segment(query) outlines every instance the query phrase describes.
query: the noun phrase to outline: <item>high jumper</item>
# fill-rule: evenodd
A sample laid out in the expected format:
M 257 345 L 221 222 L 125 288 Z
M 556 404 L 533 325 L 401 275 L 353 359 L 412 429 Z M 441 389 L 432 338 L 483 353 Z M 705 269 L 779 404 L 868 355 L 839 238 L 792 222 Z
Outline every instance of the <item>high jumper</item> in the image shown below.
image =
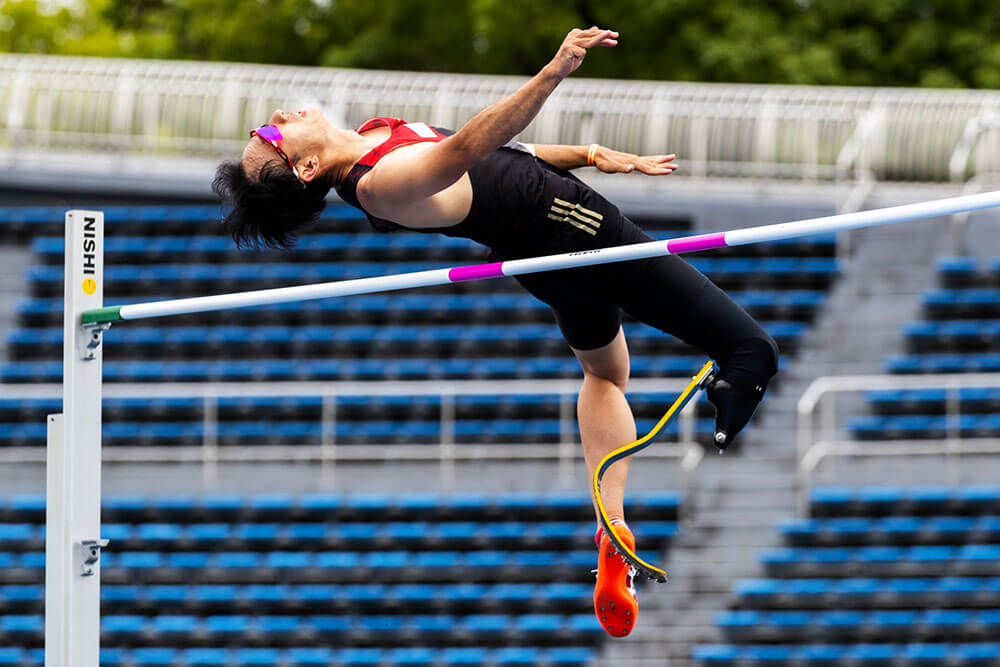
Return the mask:
M 319 109 L 274 112 L 268 124 L 254 130 L 240 160 L 221 164 L 212 188 L 233 209 L 223 222 L 238 244 L 288 248 L 318 217 L 330 188 L 364 213 L 378 231 L 409 230 L 469 238 L 488 247 L 493 260 L 508 260 L 648 242 L 654 240 L 621 213 L 617 207 L 567 170 L 590 165 L 609 173 L 634 171 L 662 177 L 676 170 L 672 155 L 638 156 L 599 146 L 523 145 L 511 140 L 529 124 L 559 83 L 580 66 L 589 48 L 617 45 L 617 32 L 596 27 L 570 31 L 552 60 L 516 92 L 484 109 L 456 132 L 393 118 L 372 118 L 353 131 L 335 128 Z M 725 448 L 749 421 L 778 366 L 778 346 L 762 327 L 711 281 L 677 256 L 661 256 L 634 261 L 518 276 L 518 283 L 551 307 L 563 335 L 582 366 L 584 377 L 578 400 L 578 422 L 589 476 L 607 454 L 636 438 L 636 424 L 625 397 L 630 357 L 621 325 L 622 311 L 699 348 L 719 364 L 706 393 L 716 408 L 716 443 Z M 637 606 L 632 579 L 636 572 L 621 559 L 601 527 L 595 537 L 600 553 L 594 603 L 601 625 L 613 636 L 625 636 L 634 628 Z M 622 509 L 628 464 L 626 457 L 605 474 L 600 488 L 607 519 L 630 548 L 635 546 Z

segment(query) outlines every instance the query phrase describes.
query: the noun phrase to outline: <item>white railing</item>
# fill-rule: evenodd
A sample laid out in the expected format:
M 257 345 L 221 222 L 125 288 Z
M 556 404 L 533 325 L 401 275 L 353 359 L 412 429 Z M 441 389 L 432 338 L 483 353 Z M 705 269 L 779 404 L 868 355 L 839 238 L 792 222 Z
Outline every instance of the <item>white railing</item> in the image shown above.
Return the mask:
M 798 496 L 800 515 L 808 515 L 813 473 L 824 460 L 837 457 L 944 456 L 954 458 L 970 454 L 1000 454 L 1000 439 L 962 437 L 959 427 L 960 406 L 959 389 L 971 387 L 1000 387 L 1000 374 L 941 374 L 912 376 L 900 375 L 870 375 L 821 377 L 812 382 L 798 401 L 797 414 Z M 894 389 L 945 389 L 946 435 L 945 439 L 864 441 L 843 437 L 842 417 L 837 414 L 837 398 L 839 394 Z
M 443 489 L 451 488 L 455 480 L 455 462 L 474 460 L 519 461 L 529 460 L 558 461 L 560 483 L 567 483 L 573 476 L 573 467 L 583 455 L 577 437 L 575 403 L 579 380 L 552 380 L 345 382 L 227 383 L 159 383 L 143 384 L 105 383 L 103 391 L 104 398 L 194 398 L 202 400 L 203 440 L 199 446 L 127 446 L 105 445 L 102 450 L 103 461 L 118 463 L 200 463 L 207 483 L 214 481 L 219 463 L 278 462 L 317 462 L 329 480 L 333 476 L 337 462 L 386 461 L 438 461 Z M 477 395 L 558 395 L 560 399 L 560 439 L 558 443 L 518 443 L 478 444 L 458 442 L 455 437 L 455 397 Z M 441 437 L 439 444 L 398 444 L 373 442 L 362 445 L 341 444 L 336 441 L 336 424 L 339 398 L 359 396 L 374 398 L 396 396 L 440 398 Z M 219 400 L 225 398 L 272 398 L 321 397 L 321 444 L 227 446 L 218 444 Z M 680 414 L 678 438 L 657 443 L 639 456 L 662 459 L 679 459 L 681 477 L 686 490 L 692 482 L 692 474 L 705 452 L 695 440 L 694 401 Z M 0 399 L 61 399 L 62 386 L 54 384 L 0 384 Z M 639 379 L 630 380 L 628 391 L 632 394 L 663 392 L 678 393 L 687 386 L 687 379 Z M 45 446 L 31 447 L 0 447 L 0 463 L 45 463 Z
M 522 137 L 526 141 L 557 143 L 604 143 L 633 152 L 676 152 L 686 165 L 678 175 L 793 179 L 808 182 L 853 179 L 866 172 L 881 181 L 950 181 L 1000 171 L 1000 132 L 994 119 L 1000 104 L 999 92 L 681 83 L 601 80 L 574 77 L 563 83 Z M 371 115 L 395 115 L 455 127 L 524 82 L 524 77 L 419 73 L 217 63 L 63 57 L 3 54 L 0 58 L 0 148 L 9 154 L 27 149 L 169 156 L 231 157 L 238 154 L 250 128 L 266 120 L 274 108 L 318 104 L 341 126 L 350 126 Z

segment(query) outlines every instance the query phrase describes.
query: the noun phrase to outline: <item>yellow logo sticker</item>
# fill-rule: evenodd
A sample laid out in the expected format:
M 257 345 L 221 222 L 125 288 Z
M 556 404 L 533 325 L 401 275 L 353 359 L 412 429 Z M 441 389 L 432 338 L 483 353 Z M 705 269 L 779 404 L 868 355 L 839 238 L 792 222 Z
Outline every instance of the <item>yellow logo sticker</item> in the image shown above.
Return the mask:
M 92 278 L 85 278 L 82 285 L 83 290 L 86 294 L 91 295 L 95 293 L 97 288 L 97 282 Z

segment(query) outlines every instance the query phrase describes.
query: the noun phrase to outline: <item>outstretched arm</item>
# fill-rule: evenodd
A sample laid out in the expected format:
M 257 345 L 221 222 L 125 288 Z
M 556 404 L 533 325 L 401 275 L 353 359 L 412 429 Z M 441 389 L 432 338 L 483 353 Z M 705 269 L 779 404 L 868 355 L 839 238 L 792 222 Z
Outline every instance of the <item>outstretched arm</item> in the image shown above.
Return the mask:
M 410 165 L 401 160 L 394 162 L 392 169 L 377 168 L 372 170 L 359 195 L 366 199 L 379 200 L 391 205 L 403 205 L 426 198 L 450 186 L 472 167 L 523 130 L 534 118 L 547 98 L 563 79 L 578 68 L 590 47 L 617 45 L 617 32 L 593 27 L 587 30 L 574 29 L 567 36 L 553 59 L 534 77 L 514 93 L 481 111 L 453 135 L 423 152 Z
M 640 156 L 614 150 L 597 145 L 593 157 L 593 166 L 606 173 L 628 173 L 636 170 L 649 175 L 671 174 L 679 167 L 673 162 L 675 155 L 662 155 Z M 563 169 L 571 169 L 588 166 L 588 154 L 591 146 L 552 145 L 532 144 L 537 157 Z

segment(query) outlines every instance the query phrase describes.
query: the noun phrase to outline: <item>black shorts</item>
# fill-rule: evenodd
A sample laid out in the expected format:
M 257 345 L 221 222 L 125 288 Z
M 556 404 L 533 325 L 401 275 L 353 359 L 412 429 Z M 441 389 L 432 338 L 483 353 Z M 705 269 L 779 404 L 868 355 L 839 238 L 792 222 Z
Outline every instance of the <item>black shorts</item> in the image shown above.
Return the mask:
M 623 311 L 637 320 L 657 328 L 703 350 L 707 354 L 721 363 L 739 343 L 751 338 L 771 339 L 757 322 L 705 276 L 678 256 L 664 255 L 651 258 L 517 276 L 516 280 L 537 298 L 551 306 L 563 336 L 571 347 L 578 350 L 592 350 L 609 344 L 619 332 Z M 600 227 L 587 244 L 593 247 L 608 247 L 646 242 L 655 240 L 622 214 L 618 208 L 584 185 L 574 191 L 583 207 L 602 216 Z M 581 236 L 577 234 L 572 243 L 556 252 L 581 250 Z

